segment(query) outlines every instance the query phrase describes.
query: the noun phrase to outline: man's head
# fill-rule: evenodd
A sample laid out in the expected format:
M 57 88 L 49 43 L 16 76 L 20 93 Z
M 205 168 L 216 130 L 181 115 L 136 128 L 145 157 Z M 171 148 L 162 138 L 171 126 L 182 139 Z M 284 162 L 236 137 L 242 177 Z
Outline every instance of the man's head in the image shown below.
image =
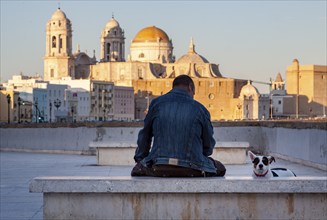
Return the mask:
M 195 88 L 193 80 L 189 76 L 185 75 L 181 75 L 177 77 L 176 77 L 173 82 L 173 88 L 179 88 L 184 90 L 188 92 L 191 97 L 193 98 L 195 93 Z

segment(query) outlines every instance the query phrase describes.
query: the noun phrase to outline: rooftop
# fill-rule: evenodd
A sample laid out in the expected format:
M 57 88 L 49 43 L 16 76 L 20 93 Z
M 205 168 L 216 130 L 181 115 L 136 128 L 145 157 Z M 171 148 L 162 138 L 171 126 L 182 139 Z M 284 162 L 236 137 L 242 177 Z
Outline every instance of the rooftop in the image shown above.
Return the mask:
M 30 219 L 34 220 L 43 218 L 43 202 L 42 193 L 29 193 L 29 184 L 33 178 L 37 177 L 52 176 L 90 176 L 99 177 L 108 176 L 112 177 L 116 176 L 132 178 L 130 176 L 131 166 L 96 166 L 96 156 L 71 155 L 53 154 L 22 153 L 12 152 L 0 152 L 1 200 L 1 213 L 0 219 Z M 298 177 L 306 178 L 315 177 L 323 177 L 327 176 L 327 172 L 325 171 L 305 166 L 276 158 L 276 163 L 272 164 L 272 167 L 285 167 L 292 170 Z M 227 171 L 226 178 L 239 177 L 250 177 L 252 173 L 252 166 L 249 162 L 244 165 L 226 165 Z

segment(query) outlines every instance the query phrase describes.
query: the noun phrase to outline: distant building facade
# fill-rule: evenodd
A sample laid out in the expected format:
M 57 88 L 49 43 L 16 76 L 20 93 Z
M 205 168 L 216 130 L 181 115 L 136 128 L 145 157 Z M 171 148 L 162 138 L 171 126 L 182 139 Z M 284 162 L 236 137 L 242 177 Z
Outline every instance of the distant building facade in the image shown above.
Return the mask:
M 236 119 L 258 120 L 261 119 L 265 120 L 269 119 L 270 115 L 269 116 L 270 108 L 270 99 L 268 95 L 266 96 L 262 95 L 258 92 L 257 88 L 252 85 L 250 81 L 248 81 L 247 85 L 243 86 L 240 93 L 239 99 L 240 103 L 237 106 L 238 111 L 239 111 L 237 115 L 240 117 Z
M 298 60 L 294 59 L 292 64 L 288 67 L 286 72 L 287 82 L 286 90 L 287 94 L 294 97 L 292 107 L 291 106 L 293 115 L 300 117 L 326 116 L 327 112 L 326 108 L 327 106 L 327 66 L 317 65 L 300 65 Z
M 134 89 L 131 87 L 114 86 L 114 109 L 113 120 L 125 120 L 130 121 L 135 119 L 135 112 Z
M 74 56 L 71 52 L 72 51 L 71 44 L 72 38 L 71 23 L 63 11 L 58 9 L 52 16 L 47 25 L 47 51 L 44 60 L 45 64 L 45 80 L 58 80 L 64 77 L 70 76 L 74 79 L 91 79 L 89 80 L 112 82 L 116 86 L 134 87 L 135 102 L 134 119 L 143 119 L 147 108 L 148 102 L 154 98 L 167 92 L 171 89 L 172 82 L 174 78 L 182 74 L 186 74 L 193 78 L 196 84 L 196 92 L 195 99 L 205 105 L 211 114 L 213 120 L 236 118 L 234 108 L 235 110 L 242 86 L 246 85 L 246 81 L 242 80 L 227 78 L 223 77 L 219 70 L 219 65 L 211 63 L 205 58 L 196 52 L 194 43 L 192 38 L 189 45 L 188 52 L 176 60 L 173 54 L 173 45 L 172 41 L 164 31 L 158 27 L 152 26 L 141 29 L 135 36 L 131 43 L 130 52 L 125 62 L 125 40 L 124 31 L 121 27 L 116 19 L 112 17 L 105 26 L 100 37 L 100 61 L 96 63 L 95 54 L 91 59 L 85 52 L 77 67 L 79 48 Z M 114 112 L 110 112 L 109 108 L 110 104 L 105 105 L 91 100 L 91 119 L 96 120 L 107 118 L 114 118 Z M 66 36 L 67 38 L 60 43 L 61 36 Z M 100 93 L 99 97 L 103 97 Z

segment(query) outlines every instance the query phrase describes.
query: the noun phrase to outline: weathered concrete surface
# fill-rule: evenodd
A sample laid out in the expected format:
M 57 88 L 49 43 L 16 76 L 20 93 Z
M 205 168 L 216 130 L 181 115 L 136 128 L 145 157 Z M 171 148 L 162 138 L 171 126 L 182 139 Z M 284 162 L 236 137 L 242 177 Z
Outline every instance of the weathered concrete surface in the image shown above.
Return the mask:
M 44 219 L 111 219 L 115 218 L 120 219 L 247 219 L 270 219 L 325 219 L 327 215 L 327 177 L 297 178 L 276 178 L 269 181 L 254 179 L 250 177 L 202 178 L 141 178 L 121 177 L 117 178 L 109 177 L 46 177 L 34 179 L 30 185 L 30 192 L 44 192 Z
M 247 194 L 208 194 L 204 193 L 188 194 L 97 194 L 62 194 L 46 193 L 44 196 L 44 219 L 76 219 L 80 220 L 85 219 L 185 219 L 326 219 L 326 196 L 319 194 Z
M 121 176 L 117 177 L 99 176 L 53 176 L 51 177 L 37 177 L 32 180 L 30 184 L 30 192 L 49 193 L 201 193 L 278 193 L 327 193 L 327 177 L 295 177 L 273 178 L 268 181 L 265 179 L 258 179 L 250 176 L 198 178 L 167 178 L 145 177 L 141 177 Z

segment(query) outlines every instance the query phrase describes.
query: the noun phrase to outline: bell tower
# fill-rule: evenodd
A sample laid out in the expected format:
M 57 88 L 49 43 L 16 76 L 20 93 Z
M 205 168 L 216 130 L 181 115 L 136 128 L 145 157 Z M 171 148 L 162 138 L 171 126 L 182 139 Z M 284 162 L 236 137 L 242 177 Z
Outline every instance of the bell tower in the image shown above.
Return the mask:
M 121 62 L 125 61 L 125 42 L 124 31 L 120 26 L 118 22 L 114 18 L 114 16 L 112 16 L 111 20 L 109 20 L 102 32 L 101 35 L 101 50 L 100 61 L 103 62 L 116 61 Z
M 44 59 L 44 80 L 60 79 L 69 76 L 74 78 L 74 61 L 72 53 L 72 26 L 70 21 L 59 7 L 53 14 L 51 18 L 47 23 L 46 28 L 46 53 Z

